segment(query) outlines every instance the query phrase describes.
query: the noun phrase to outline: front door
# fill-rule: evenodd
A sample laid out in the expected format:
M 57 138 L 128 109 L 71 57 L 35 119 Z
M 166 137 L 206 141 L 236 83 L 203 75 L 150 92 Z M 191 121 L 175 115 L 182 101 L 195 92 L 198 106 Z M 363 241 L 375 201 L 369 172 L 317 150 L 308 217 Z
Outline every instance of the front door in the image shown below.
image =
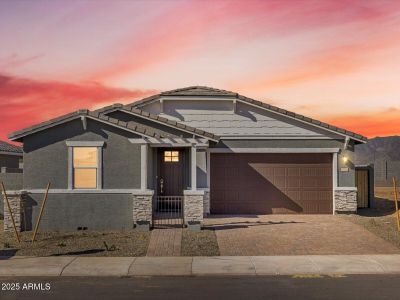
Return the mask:
M 158 162 L 159 170 L 157 178 L 158 196 L 179 196 L 183 195 L 184 183 L 184 151 L 176 149 L 160 149 L 158 157 Z
M 170 227 L 182 227 L 184 223 L 183 220 L 183 201 L 184 177 L 184 151 L 177 149 L 167 149 L 159 149 L 158 154 L 157 190 L 157 194 L 153 208 L 153 226 L 161 228 Z

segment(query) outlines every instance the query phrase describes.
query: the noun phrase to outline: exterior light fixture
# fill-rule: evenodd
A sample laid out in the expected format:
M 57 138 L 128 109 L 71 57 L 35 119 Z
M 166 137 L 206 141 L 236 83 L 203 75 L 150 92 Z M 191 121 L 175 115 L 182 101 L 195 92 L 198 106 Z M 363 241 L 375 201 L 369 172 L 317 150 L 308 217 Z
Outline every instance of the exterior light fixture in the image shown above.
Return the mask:
M 348 159 L 348 158 L 349 157 L 345 156 L 342 158 L 344 163 L 347 163 Z

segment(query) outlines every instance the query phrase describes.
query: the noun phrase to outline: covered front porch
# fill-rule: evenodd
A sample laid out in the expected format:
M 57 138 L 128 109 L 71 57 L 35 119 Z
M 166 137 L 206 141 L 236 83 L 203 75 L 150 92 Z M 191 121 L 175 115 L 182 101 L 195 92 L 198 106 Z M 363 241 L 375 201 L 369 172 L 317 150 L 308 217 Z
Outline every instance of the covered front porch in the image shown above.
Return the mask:
M 209 146 L 209 140 L 202 138 L 142 138 L 140 139 L 131 139 L 130 142 L 140 145 L 141 179 L 140 192 L 134 196 L 133 212 L 135 225 L 139 228 L 147 229 L 151 227 L 163 227 L 167 226 L 180 227 L 187 226 L 192 229 L 199 230 L 203 219 L 203 215 L 209 213 L 209 162 L 207 158 L 207 150 Z

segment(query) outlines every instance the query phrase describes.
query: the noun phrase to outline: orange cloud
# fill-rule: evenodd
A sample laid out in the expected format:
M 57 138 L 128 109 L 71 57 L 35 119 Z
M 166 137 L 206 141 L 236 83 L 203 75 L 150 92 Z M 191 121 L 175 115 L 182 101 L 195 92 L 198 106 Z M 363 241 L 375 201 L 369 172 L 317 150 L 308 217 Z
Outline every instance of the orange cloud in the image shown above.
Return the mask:
M 325 120 L 327 122 L 333 125 L 347 129 L 364 135 L 370 138 L 378 136 L 383 136 L 400 135 L 400 109 L 395 108 L 391 108 L 386 110 L 375 113 L 365 114 L 358 114 L 342 116 L 332 117 Z
M 114 102 L 130 102 L 137 99 L 157 92 L 153 90 L 132 90 L 112 88 L 96 83 L 86 83 L 76 84 L 53 81 L 38 81 L 16 77 L 9 76 L 0 74 L 0 139 L 3 141 L 10 132 L 30 126 L 56 116 L 61 115 L 82 108 L 90 108 L 101 104 L 104 105 Z
M 329 78 L 354 72 L 367 68 L 377 63 L 371 56 L 378 53 L 383 50 L 400 46 L 400 42 L 392 35 L 381 36 L 367 42 L 355 42 L 329 48 L 322 50 L 311 52 L 307 56 L 299 57 L 298 62 L 293 64 L 285 70 L 280 73 L 273 75 L 270 79 L 252 80 L 243 84 L 234 85 L 236 89 L 247 90 L 264 90 L 270 88 L 281 88 L 320 79 Z
M 312 29 L 346 24 L 350 26 L 358 23 L 363 23 L 362 29 L 368 28 L 368 32 L 379 25 L 399 8 L 400 3 L 393 2 L 382 5 L 375 5 L 371 3 L 360 3 L 346 0 L 324 1 L 187 1 L 173 5 L 158 16 L 144 24 L 143 32 L 125 36 L 121 41 L 114 44 L 111 50 L 113 59 L 107 66 L 100 66 L 91 78 L 98 80 L 111 80 L 127 74 L 134 75 L 148 68 L 157 66 L 163 63 L 175 60 L 179 62 L 191 56 L 200 58 L 205 51 L 209 53 L 212 46 L 216 44 L 218 49 L 228 51 L 240 44 L 248 42 L 253 38 L 267 38 L 275 35 L 279 37 Z M 368 48 L 368 45 L 359 44 L 334 47 L 326 53 L 312 53 L 311 57 L 300 58 L 303 63 L 267 81 L 257 82 L 250 87 L 279 86 L 312 79 L 331 74 L 345 73 L 362 66 L 366 61 L 352 60 L 356 56 L 347 57 L 345 52 L 361 53 L 364 47 Z M 338 29 L 338 40 L 347 34 L 343 29 Z

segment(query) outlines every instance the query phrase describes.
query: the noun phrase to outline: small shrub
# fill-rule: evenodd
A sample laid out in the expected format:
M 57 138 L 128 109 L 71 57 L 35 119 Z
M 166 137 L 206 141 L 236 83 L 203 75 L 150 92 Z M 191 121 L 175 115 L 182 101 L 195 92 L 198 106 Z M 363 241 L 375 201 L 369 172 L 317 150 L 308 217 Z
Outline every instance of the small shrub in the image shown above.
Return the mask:
M 3 244 L 4 248 L 11 248 L 10 244 L 8 242 L 4 242 L 4 246 Z
M 104 241 L 103 242 L 103 243 L 106 249 L 106 251 L 114 251 L 119 250 L 114 244 L 110 246 Z
M 66 243 L 62 242 L 60 242 L 56 245 L 59 247 L 66 247 Z

